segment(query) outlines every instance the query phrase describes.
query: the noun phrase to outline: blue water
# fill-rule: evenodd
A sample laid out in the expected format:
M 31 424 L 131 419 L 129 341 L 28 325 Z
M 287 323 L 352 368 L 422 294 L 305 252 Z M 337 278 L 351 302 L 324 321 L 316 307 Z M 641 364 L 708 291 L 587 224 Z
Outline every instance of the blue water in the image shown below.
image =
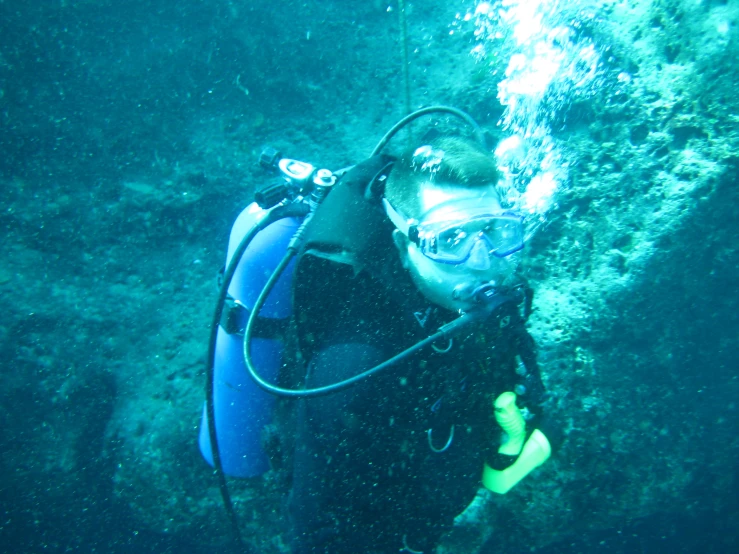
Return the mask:
M 396 2 L 89 0 L 0 0 L 0 289 L 4 303 L 0 329 L 0 546 L 2 552 L 227 552 L 230 532 L 211 471 L 198 454 L 195 437 L 203 396 L 203 365 L 217 272 L 221 266 L 231 224 L 266 177 L 255 161 L 263 146 L 273 144 L 287 155 L 337 170 L 365 158 L 385 131 L 405 113 Z M 550 498 L 532 488 L 500 508 L 497 526 L 478 552 L 731 552 L 739 550 L 736 390 L 737 315 L 736 122 L 734 95 L 708 101 L 704 93 L 736 85 L 737 10 L 733 2 L 703 2 L 698 19 L 685 2 L 632 2 L 640 9 L 617 17 L 648 21 L 655 35 L 654 59 L 635 56 L 620 40 L 614 12 L 597 3 L 546 3 L 545 26 L 572 25 L 572 33 L 546 43 L 566 58 L 546 94 L 532 98 L 514 82 L 527 76 L 523 69 L 504 74 L 512 56 L 542 52 L 532 43 L 515 43 L 511 18 L 491 18 L 484 34 L 474 35 L 476 1 L 420 0 L 408 4 L 413 107 L 447 102 L 470 112 L 505 150 L 498 152 L 509 205 L 528 210 L 532 258 L 527 275 L 544 291 L 571 289 L 560 278 L 566 273 L 588 293 L 622 283 L 624 292 L 584 311 L 596 322 L 588 332 L 542 347 L 542 362 L 570 441 L 550 476 L 562 498 Z M 255 551 L 279 552 L 272 539 L 286 532 L 279 502 L 290 490 L 281 467 L 276 478 L 232 483 L 242 530 Z M 632 83 L 661 68 L 703 63 L 682 47 L 680 26 L 700 20 L 721 79 L 686 87 L 678 98 L 636 98 Z M 565 509 L 575 513 L 537 527 L 519 519 L 538 505 L 547 517 Z M 566 309 L 551 295 L 551 310 L 538 330 L 546 335 Z M 605 274 L 590 267 L 593 249 L 611 257 Z M 701 176 L 715 171 L 715 179 L 703 188 L 689 189 Z M 608 236 L 598 222 L 607 220 L 619 232 Z M 617 149 L 631 136 L 633 156 Z M 605 167 L 619 178 L 599 180 Z M 644 154 L 652 162 L 628 164 Z M 675 225 L 675 234 L 653 232 Z

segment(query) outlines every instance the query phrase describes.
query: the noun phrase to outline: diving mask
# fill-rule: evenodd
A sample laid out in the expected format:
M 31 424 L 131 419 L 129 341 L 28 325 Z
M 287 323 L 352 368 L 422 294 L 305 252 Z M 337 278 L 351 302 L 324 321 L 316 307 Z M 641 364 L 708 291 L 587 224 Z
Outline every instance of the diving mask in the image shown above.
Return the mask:
M 397 228 L 407 236 L 419 249 L 423 255 L 436 262 L 457 265 L 467 262 L 471 257 L 492 256 L 502 259 L 524 248 L 524 235 L 523 217 L 513 212 L 482 206 L 478 199 L 467 199 L 467 202 L 455 200 L 435 206 L 418 221 L 404 218 L 385 198 L 383 203 L 388 216 Z

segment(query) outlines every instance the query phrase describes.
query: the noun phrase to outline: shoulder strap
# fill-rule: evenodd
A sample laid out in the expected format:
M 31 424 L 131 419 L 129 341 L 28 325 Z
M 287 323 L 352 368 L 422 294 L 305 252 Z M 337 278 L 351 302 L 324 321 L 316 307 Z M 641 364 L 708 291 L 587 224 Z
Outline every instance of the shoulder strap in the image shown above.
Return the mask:
M 376 156 L 357 165 L 343 175 L 317 209 L 307 227 L 304 243 L 297 257 L 293 283 L 293 301 L 299 344 L 307 350 L 312 341 L 310 337 L 320 332 L 322 321 L 334 314 L 341 313 L 347 298 L 368 293 L 378 282 L 375 276 L 376 268 L 397 262 L 392 241 L 392 227 L 383 210 L 377 194 L 383 186 L 384 179 L 391 170 L 393 158 L 386 156 Z
M 306 232 L 306 237 L 299 257 L 310 255 L 353 266 L 358 273 L 365 265 L 381 262 L 386 253 L 392 227 L 383 210 L 377 194 L 382 189 L 384 180 L 392 168 L 393 158 L 381 155 L 369 159 L 355 166 L 344 175 L 316 211 Z

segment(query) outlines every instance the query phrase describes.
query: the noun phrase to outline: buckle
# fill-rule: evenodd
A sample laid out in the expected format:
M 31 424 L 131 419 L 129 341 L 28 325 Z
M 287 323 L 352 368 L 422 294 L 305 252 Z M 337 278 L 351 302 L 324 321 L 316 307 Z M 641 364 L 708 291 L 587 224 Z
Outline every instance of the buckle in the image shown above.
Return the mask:
M 243 337 L 251 312 L 242 302 L 227 295 L 221 317 L 220 324 L 221 328 L 228 334 Z M 289 318 L 280 319 L 258 316 L 254 326 L 252 335 L 257 338 L 274 339 L 279 340 L 286 334 Z
M 234 335 L 243 336 L 246 325 L 251 312 L 244 304 L 230 296 L 228 296 L 225 301 L 223 311 L 221 316 L 220 325 L 227 334 Z

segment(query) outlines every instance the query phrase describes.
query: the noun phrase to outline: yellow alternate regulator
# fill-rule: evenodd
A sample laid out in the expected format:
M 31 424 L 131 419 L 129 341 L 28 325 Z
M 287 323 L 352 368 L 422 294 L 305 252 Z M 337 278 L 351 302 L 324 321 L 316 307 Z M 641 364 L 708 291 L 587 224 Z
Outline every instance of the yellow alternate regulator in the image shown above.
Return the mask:
M 516 394 L 512 392 L 503 392 L 493 403 L 494 411 L 496 420 L 509 439 L 498 448 L 499 453 L 508 456 L 517 457 L 513 463 L 504 469 L 498 470 L 491 468 L 486 462 L 483 471 L 482 482 L 485 487 L 495 493 L 505 494 L 534 469 L 544 463 L 551 456 L 551 447 L 548 439 L 539 429 L 535 429 L 526 441 L 526 422 L 520 410 L 516 404 Z

